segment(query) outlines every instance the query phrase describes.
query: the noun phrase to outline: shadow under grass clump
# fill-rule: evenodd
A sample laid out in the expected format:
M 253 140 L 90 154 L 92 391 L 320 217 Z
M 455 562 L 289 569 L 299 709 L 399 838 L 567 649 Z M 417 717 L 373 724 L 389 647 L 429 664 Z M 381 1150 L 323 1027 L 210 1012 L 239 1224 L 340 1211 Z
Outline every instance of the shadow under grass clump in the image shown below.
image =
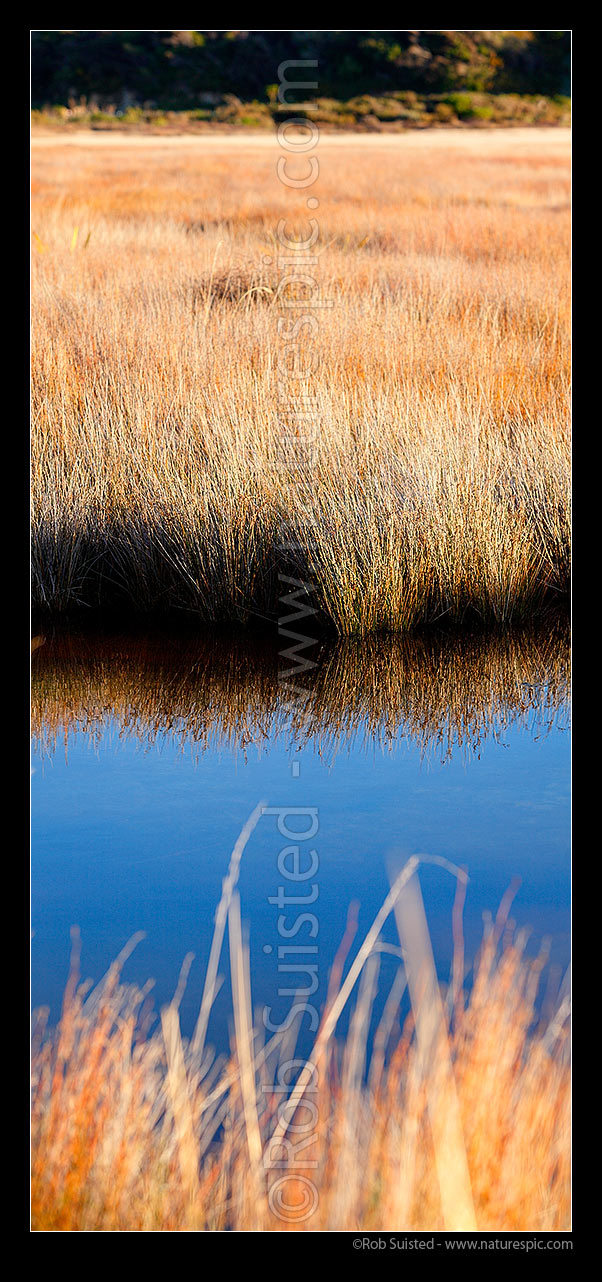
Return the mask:
M 34 534 L 32 560 L 32 614 L 35 627 L 63 618 L 76 621 L 86 615 L 127 620 L 140 616 L 243 626 L 274 625 L 287 616 L 298 624 L 309 616 L 318 632 L 351 636 L 410 632 L 432 626 L 473 628 L 522 625 L 569 613 L 570 559 L 564 542 L 550 540 L 539 556 L 531 552 L 515 557 L 511 548 L 491 566 L 478 547 L 467 566 L 449 565 L 454 556 L 452 538 L 437 562 L 427 565 L 430 554 L 414 537 L 391 548 L 370 528 L 355 546 L 336 540 L 306 549 L 300 541 L 294 556 L 280 555 L 253 515 L 228 529 L 221 524 L 219 510 L 204 512 L 198 523 L 174 519 L 172 513 L 150 517 L 125 516 L 103 532 L 89 524 L 68 533 L 41 523 Z

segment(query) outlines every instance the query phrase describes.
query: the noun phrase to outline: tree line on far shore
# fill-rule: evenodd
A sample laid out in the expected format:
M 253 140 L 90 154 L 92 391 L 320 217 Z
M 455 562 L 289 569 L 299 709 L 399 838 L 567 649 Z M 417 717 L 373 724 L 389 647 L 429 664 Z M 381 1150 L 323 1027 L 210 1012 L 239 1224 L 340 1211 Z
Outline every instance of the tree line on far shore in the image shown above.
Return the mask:
M 405 91 L 431 95 L 459 92 L 567 96 L 570 92 L 571 32 L 565 31 L 111 31 L 41 30 L 32 32 L 32 108 L 37 109 L 86 101 L 123 110 L 132 105 L 165 110 L 186 110 L 232 95 L 247 102 L 272 103 L 277 90 L 279 64 L 288 59 L 317 61 L 317 67 L 305 70 L 303 78 L 319 82 L 315 92 L 297 93 L 297 101 L 315 96 L 344 100 L 359 94 L 383 95 Z M 287 95 L 290 103 L 295 100 L 294 90 Z

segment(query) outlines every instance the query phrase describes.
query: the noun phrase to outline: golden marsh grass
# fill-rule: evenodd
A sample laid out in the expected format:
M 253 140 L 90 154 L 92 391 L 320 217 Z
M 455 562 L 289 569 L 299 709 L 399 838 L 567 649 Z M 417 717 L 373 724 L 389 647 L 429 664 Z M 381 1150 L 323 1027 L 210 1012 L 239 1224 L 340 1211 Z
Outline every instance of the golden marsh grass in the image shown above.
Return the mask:
M 305 201 L 277 181 L 277 140 L 229 146 L 227 140 L 176 140 L 175 148 L 152 140 L 45 146 L 33 141 L 33 601 L 38 614 L 109 605 L 144 612 L 184 611 L 208 620 L 246 620 L 255 613 L 278 617 L 279 572 L 311 582 L 320 619 L 343 634 L 404 630 L 436 619 L 506 623 L 531 617 L 568 594 L 570 542 L 568 411 L 568 145 L 563 131 L 534 131 L 532 139 L 476 132 L 416 139 L 320 141 L 319 228 L 315 265 L 321 297 L 334 301 L 300 337 L 300 359 L 307 364 L 317 432 L 313 462 L 296 468 L 282 446 L 283 307 L 276 227 L 286 217 L 288 236 L 307 236 Z M 286 405 L 299 402 L 300 384 L 286 378 Z

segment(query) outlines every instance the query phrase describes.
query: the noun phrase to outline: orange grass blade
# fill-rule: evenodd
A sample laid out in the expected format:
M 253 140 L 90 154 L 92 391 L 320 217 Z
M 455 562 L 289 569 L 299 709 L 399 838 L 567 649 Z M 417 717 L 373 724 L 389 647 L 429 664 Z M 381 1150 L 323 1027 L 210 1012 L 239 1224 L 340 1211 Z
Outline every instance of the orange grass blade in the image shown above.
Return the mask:
M 400 940 L 403 949 L 418 1046 L 426 1090 L 445 1229 L 475 1233 L 477 1225 L 446 1023 L 418 877 L 414 874 L 404 885 L 395 903 L 395 913 Z

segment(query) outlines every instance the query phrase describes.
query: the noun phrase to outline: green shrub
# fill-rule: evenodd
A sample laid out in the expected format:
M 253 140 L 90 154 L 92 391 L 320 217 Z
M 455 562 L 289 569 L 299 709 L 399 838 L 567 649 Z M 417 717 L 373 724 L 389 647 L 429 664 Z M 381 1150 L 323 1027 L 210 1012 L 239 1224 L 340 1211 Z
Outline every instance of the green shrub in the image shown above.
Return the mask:
M 447 95 L 444 101 L 453 109 L 458 117 L 462 119 L 473 115 L 474 111 L 472 95 L 467 93 L 454 93 Z

